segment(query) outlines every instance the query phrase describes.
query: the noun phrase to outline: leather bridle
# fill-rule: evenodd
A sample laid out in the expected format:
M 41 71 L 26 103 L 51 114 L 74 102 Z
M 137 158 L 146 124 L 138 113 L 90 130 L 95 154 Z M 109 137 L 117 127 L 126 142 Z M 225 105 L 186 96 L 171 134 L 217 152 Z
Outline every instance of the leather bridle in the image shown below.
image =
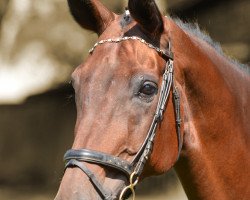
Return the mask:
M 171 52 L 170 45 L 168 50 L 163 50 L 147 42 L 144 39 L 134 36 L 131 37 L 125 37 L 114 39 L 101 40 L 95 44 L 93 48 L 89 51 L 91 55 L 96 47 L 105 43 L 118 43 L 123 41 L 132 40 L 139 41 L 144 44 L 158 52 L 166 61 L 165 71 L 163 77 L 157 108 L 147 135 L 144 141 L 136 155 L 131 163 L 118 157 L 95 151 L 86 149 L 71 149 L 66 152 L 64 156 L 64 161 L 66 162 L 65 169 L 71 167 L 78 167 L 86 174 L 93 185 L 102 198 L 106 200 L 112 200 L 116 198 L 112 193 L 104 189 L 94 174 L 85 166 L 84 162 L 97 164 L 110 167 L 120 171 L 128 177 L 130 184 L 123 189 L 119 197 L 121 200 L 124 198 L 126 191 L 131 190 L 134 200 L 135 196 L 134 186 L 135 187 L 146 163 L 152 151 L 154 139 L 155 138 L 157 127 L 162 120 L 171 88 L 173 92 L 173 102 L 175 110 L 174 116 L 175 114 L 176 125 L 178 144 L 178 152 L 177 161 L 178 159 L 182 148 L 181 129 L 180 104 L 180 99 L 178 91 L 176 87 L 174 86 L 173 75 L 174 68 L 173 63 L 173 53 Z

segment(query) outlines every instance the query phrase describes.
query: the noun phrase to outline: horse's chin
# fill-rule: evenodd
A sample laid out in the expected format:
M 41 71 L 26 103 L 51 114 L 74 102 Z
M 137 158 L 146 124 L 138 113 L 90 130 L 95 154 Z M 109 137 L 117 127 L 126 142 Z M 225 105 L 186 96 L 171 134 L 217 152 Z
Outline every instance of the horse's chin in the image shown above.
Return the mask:
M 122 190 L 122 189 L 126 187 L 125 182 L 127 182 L 123 179 L 125 179 L 125 176 L 122 176 L 118 177 L 114 178 L 116 179 L 112 178 L 106 177 L 104 183 L 104 187 L 111 192 L 114 198 L 115 199 L 119 199 L 119 196 Z
M 67 170 L 66 171 L 64 175 L 57 194 L 54 200 L 94 200 L 92 199 L 98 200 L 102 200 L 101 196 L 100 196 L 95 188 L 88 178 L 83 172 L 76 168 Z M 104 189 L 112 193 L 113 199 L 119 199 L 119 195 L 122 190 L 125 186 L 126 178 L 125 176 L 118 174 L 120 175 L 105 177 L 104 180 L 103 185 Z

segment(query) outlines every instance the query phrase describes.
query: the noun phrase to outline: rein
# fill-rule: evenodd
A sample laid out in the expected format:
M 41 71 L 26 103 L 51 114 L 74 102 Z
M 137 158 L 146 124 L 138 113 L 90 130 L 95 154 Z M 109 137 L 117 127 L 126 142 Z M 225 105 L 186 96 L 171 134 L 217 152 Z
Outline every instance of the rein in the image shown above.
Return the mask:
M 123 41 L 132 40 L 138 41 L 146 45 L 150 48 L 158 52 L 166 61 L 165 71 L 163 75 L 162 85 L 161 87 L 160 94 L 156 110 L 150 127 L 147 135 L 143 143 L 131 163 L 118 157 L 95 151 L 86 149 L 79 149 L 77 150 L 71 149 L 66 152 L 64 156 L 65 166 L 65 170 L 70 167 L 77 167 L 81 169 L 89 178 L 92 184 L 103 199 L 108 200 L 112 200 L 116 198 L 110 191 L 106 191 L 100 183 L 94 174 L 85 166 L 84 162 L 92 163 L 110 167 L 120 171 L 128 177 L 129 181 L 129 185 L 123 189 L 119 197 L 119 200 L 124 199 L 127 191 L 131 191 L 133 196 L 133 200 L 135 199 L 135 186 L 137 185 L 139 178 L 150 155 L 152 150 L 157 128 L 159 124 L 163 119 L 163 115 L 166 108 L 166 105 L 171 89 L 173 90 L 173 102 L 175 111 L 174 115 L 175 115 L 178 144 L 178 153 L 177 160 L 179 158 L 182 146 L 181 133 L 180 101 L 180 97 L 177 89 L 174 85 L 173 76 L 174 71 L 173 54 L 170 48 L 170 44 L 168 50 L 163 50 L 147 42 L 144 39 L 134 36 L 130 37 L 125 37 L 113 39 L 102 40 L 96 43 L 92 49 L 90 49 L 89 53 L 92 54 L 96 47 L 105 43 L 118 43 Z

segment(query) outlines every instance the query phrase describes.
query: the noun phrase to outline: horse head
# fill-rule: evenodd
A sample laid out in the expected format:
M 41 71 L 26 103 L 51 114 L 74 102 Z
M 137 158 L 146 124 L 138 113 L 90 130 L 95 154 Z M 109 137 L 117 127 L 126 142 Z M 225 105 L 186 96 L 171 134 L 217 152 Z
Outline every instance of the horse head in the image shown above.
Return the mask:
M 128 9 L 123 15 L 117 15 L 110 11 L 97 0 L 67 0 L 72 15 L 81 27 L 95 32 L 100 37 L 84 63 L 80 64 L 74 71 L 72 75 L 72 84 L 74 88 L 77 111 L 77 118 L 75 128 L 75 137 L 72 148 L 65 156 L 67 166 L 56 199 L 60 200 L 65 199 L 114 199 L 123 198 L 127 192 L 123 188 L 129 185 L 133 192 L 133 183 L 148 176 L 164 173 L 172 167 L 176 161 L 180 150 L 180 131 L 176 125 L 176 108 L 172 101 L 172 95 L 174 90 L 172 77 L 173 58 L 171 53 L 170 36 L 167 19 L 160 12 L 154 0 L 129 0 Z M 133 174 L 136 168 L 137 172 Z

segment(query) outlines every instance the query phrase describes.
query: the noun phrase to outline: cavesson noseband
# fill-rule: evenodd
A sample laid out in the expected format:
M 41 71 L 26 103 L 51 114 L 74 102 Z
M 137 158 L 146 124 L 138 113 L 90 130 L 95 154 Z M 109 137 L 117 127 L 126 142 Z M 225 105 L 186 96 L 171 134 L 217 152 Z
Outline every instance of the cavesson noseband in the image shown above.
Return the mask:
M 166 61 L 166 65 L 161 87 L 160 94 L 156 110 L 150 127 L 147 135 L 144 141 L 136 155 L 131 163 L 118 157 L 95 151 L 86 149 L 79 149 L 77 150 L 71 149 L 66 152 L 64 156 L 64 161 L 66 162 L 65 169 L 69 167 L 77 167 L 81 169 L 89 178 L 89 179 L 102 198 L 106 200 L 112 200 L 116 198 L 112 193 L 104 189 L 94 174 L 87 168 L 83 162 L 98 164 L 109 167 L 114 168 L 124 173 L 128 177 L 129 181 L 129 186 L 125 187 L 122 191 L 119 197 L 120 200 L 124 199 L 125 193 L 129 190 L 131 190 L 134 200 L 135 196 L 134 186 L 135 187 L 146 163 L 152 151 L 156 130 L 159 124 L 163 120 L 163 115 L 170 92 L 171 88 L 173 88 L 173 100 L 175 111 L 175 116 L 177 133 L 178 145 L 178 160 L 182 146 L 181 133 L 180 126 L 181 128 L 180 107 L 180 100 L 178 92 L 176 88 L 173 84 L 173 55 L 170 48 L 170 44 L 168 50 L 163 50 L 147 42 L 143 39 L 135 36 L 125 37 L 113 39 L 102 40 L 96 43 L 93 48 L 89 51 L 91 55 L 96 47 L 103 44 L 108 43 L 117 43 L 130 40 L 138 41 L 146 45 L 150 48 L 158 52 Z

